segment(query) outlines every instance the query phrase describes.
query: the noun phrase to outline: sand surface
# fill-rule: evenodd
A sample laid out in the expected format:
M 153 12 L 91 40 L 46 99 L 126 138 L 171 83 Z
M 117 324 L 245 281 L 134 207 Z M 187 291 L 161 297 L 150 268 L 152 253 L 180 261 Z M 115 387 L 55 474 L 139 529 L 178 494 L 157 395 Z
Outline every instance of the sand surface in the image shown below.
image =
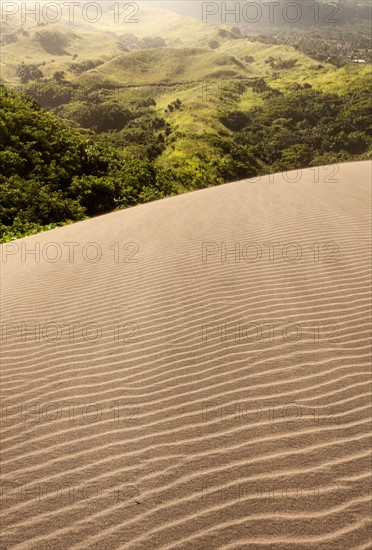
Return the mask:
M 289 549 L 371 549 L 371 388 L 370 201 L 371 163 L 360 162 L 233 183 L 132 208 L 3 245 L 1 262 L 2 318 L 2 549 L 142 550 Z

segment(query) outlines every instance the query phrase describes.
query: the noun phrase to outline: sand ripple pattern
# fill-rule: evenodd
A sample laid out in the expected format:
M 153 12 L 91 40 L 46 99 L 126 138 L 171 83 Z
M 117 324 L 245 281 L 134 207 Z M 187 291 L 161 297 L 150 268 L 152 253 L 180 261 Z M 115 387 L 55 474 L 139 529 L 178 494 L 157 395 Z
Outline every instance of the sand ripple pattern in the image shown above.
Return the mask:
M 2 539 L 2 549 L 31 550 L 174 550 L 303 549 L 334 550 L 371 548 L 371 201 L 371 162 L 358 162 L 236 182 L 132 208 L 3 245 L 1 260 Z

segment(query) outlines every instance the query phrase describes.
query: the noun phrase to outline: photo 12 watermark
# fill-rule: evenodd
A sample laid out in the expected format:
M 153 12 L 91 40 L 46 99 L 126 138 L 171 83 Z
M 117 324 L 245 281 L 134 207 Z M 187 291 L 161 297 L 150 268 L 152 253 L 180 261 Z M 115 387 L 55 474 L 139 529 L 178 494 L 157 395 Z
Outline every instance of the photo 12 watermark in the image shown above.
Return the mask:
M 338 337 L 340 333 L 340 326 L 335 322 L 321 322 L 315 321 L 307 322 L 294 320 L 290 322 L 281 320 L 268 319 L 266 320 L 250 320 L 204 322 L 201 326 L 201 337 L 202 343 L 228 342 L 238 344 L 267 343 L 271 344 L 300 343 L 308 342 L 306 343 L 320 344 L 324 343 L 335 344 L 339 342 Z
M 240 504 L 252 502 L 252 506 L 257 505 L 260 501 L 264 504 L 276 504 L 282 508 L 285 504 L 294 505 L 298 505 L 302 502 L 307 503 L 318 503 L 322 500 L 330 501 L 342 491 L 342 484 L 331 480 L 321 482 L 314 480 L 310 483 L 307 476 L 306 483 L 301 483 L 295 480 L 286 482 L 280 481 L 255 481 L 237 482 L 214 484 L 203 484 L 200 493 L 200 498 L 206 505 L 230 503 Z
M 202 243 L 201 257 L 202 263 L 250 263 L 255 264 L 259 262 L 266 263 L 280 263 L 297 264 L 302 261 L 317 264 L 321 263 L 332 264 L 337 264 L 339 260 L 340 247 L 337 243 L 332 241 L 320 242 L 314 242 L 307 244 L 295 242 L 266 241 L 264 242 L 217 242 L 209 241 Z
M 29 427 L 33 425 L 50 425 L 57 422 L 62 422 L 74 425 L 86 425 L 109 421 L 120 424 L 125 424 L 129 426 L 140 423 L 140 403 L 125 399 L 118 399 L 107 403 L 101 402 L 80 402 L 75 400 L 41 401 L 26 402 L 20 401 L 3 402 L 0 407 L 1 415 L 1 421 L 3 430 L 16 424 L 17 425 L 25 424 Z
M 285 23 L 288 25 L 292 25 L 300 23 L 304 20 L 308 21 L 311 20 L 314 25 L 320 23 L 326 25 L 337 24 L 340 20 L 339 14 L 340 8 L 338 2 L 331 2 L 323 3 L 319 2 L 279 1 L 210 1 L 206 2 L 202 2 L 202 21 L 206 23 L 209 22 L 229 24 L 254 24 L 261 23 L 272 24 Z
M 103 260 L 111 261 L 117 264 L 138 264 L 140 260 L 140 248 L 138 243 L 134 242 L 130 242 L 122 243 L 116 242 L 109 245 L 103 245 L 97 242 L 81 242 L 75 241 L 59 243 L 55 242 L 43 242 L 24 240 L 21 243 L 13 241 L 2 244 L 0 247 L 1 263 L 7 263 L 11 258 L 23 263 L 29 262 L 36 263 L 44 262 L 54 264 L 61 262 L 72 264 L 79 262 L 85 262 L 91 264 L 95 264 Z
M 203 423 L 214 422 L 218 421 L 229 424 L 254 424 L 258 422 L 263 423 L 280 423 L 300 424 L 304 425 L 309 423 L 325 425 L 328 424 L 341 424 L 344 420 L 342 415 L 337 416 L 339 412 L 337 407 L 331 407 L 318 404 L 312 405 L 306 405 L 302 403 L 295 402 L 267 403 L 267 401 L 220 401 L 216 401 L 203 402 L 201 409 L 201 418 Z
M 80 484 L 66 485 L 59 482 L 34 482 L 2 481 L 0 484 L 0 500 L 3 505 L 11 508 L 14 506 L 31 502 L 36 505 L 45 502 L 55 504 L 62 506 L 69 506 L 81 502 L 87 503 L 101 499 L 105 499 L 109 498 L 112 504 L 127 503 L 135 503 L 139 504 L 142 500 L 140 487 L 138 483 L 129 480 L 120 482 L 109 479 L 108 480 L 90 481 L 84 482 Z
M 95 24 L 104 20 L 111 23 L 122 23 L 131 24 L 140 22 L 140 4 L 136 2 L 82 2 L 78 1 L 50 2 L 30 2 L 4 1 L 0 6 L 2 23 L 17 22 L 24 24 L 29 22 L 33 22 L 37 24 L 46 24 L 57 23 L 62 20 L 71 23 L 81 20 L 90 24 Z
M 140 343 L 140 326 L 135 322 L 129 321 L 127 322 L 123 321 L 104 324 L 96 322 L 50 321 L 32 321 L 2 322 L 0 326 L 0 339 L 2 344 L 11 343 L 15 341 L 18 343 L 63 343 L 67 344 L 76 343 L 97 343 L 105 340 L 114 344 L 123 343 Z

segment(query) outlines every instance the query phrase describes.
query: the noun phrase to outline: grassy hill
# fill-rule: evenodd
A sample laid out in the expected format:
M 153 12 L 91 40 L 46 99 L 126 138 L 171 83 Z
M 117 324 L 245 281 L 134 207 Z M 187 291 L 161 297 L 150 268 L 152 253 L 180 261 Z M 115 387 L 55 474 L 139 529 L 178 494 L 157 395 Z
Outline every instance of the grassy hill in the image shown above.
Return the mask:
M 81 7 L 75 10 L 73 22 L 69 21 L 68 9 L 61 11 L 62 16 L 57 23 L 50 23 L 43 18 L 40 25 L 30 17 L 23 23 L 20 19 L 20 15 L 8 16 L 7 20 L 2 22 L 2 34 L 0 42 L 2 46 L 1 77 L 5 82 L 16 82 L 15 70 L 21 59 L 25 61 L 43 65 L 45 77 L 56 71 L 65 70 L 69 75 L 69 64 L 73 56 L 77 55 L 80 61 L 102 59 L 109 60 L 124 51 L 134 48 L 144 48 L 155 38 L 162 38 L 168 47 L 204 47 L 216 34 L 216 26 L 210 27 L 194 19 L 180 16 L 172 12 L 138 3 L 138 12 L 122 7 L 118 14 L 107 4 L 101 2 L 102 16 L 98 21 L 91 23 L 84 19 Z M 41 6 L 48 2 L 40 2 Z
M 224 78 L 235 78 L 247 76 L 251 71 L 248 66 L 233 56 L 223 53 L 216 52 L 205 49 L 189 48 L 176 49 L 172 48 L 160 48 L 135 51 L 117 56 L 112 60 L 98 67 L 94 72 L 94 80 L 100 79 L 117 84 L 126 83 L 141 86 L 145 85 L 150 86 L 166 84 L 175 84 L 203 81 L 214 81 Z M 91 72 L 86 76 L 87 80 L 92 76 Z

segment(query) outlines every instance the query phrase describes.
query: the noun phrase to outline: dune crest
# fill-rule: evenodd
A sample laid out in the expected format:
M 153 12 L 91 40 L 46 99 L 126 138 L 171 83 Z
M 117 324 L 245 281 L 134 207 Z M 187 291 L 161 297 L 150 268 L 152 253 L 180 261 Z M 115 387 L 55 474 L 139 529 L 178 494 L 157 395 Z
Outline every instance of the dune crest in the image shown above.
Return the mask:
M 371 202 L 371 162 L 359 162 L 279 174 L 227 184 L 131 208 L 1 245 L 2 362 L 2 505 L 3 549 L 191 549 L 195 550 L 272 548 L 278 550 L 316 547 L 320 550 L 367 548 L 370 534 L 371 302 Z

